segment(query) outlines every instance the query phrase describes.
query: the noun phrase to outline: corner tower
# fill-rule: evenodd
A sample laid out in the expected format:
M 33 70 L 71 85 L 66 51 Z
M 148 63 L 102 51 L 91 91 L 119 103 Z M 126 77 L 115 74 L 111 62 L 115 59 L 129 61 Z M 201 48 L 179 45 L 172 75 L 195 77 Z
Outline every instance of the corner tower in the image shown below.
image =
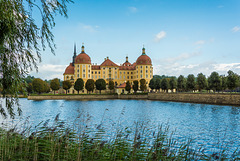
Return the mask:
M 81 78 L 86 82 L 87 80 L 92 78 L 91 73 L 91 59 L 85 52 L 85 48 L 83 44 L 81 48 L 81 52 L 80 54 L 76 56 L 75 61 L 74 75 L 75 81 L 79 78 Z
M 144 47 L 142 48 L 142 52 L 141 56 L 139 56 L 136 62 L 136 72 L 137 72 L 136 74 L 137 78 L 135 78 L 139 81 L 141 79 L 145 79 L 148 85 L 150 81 L 153 77 L 153 71 L 152 62 L 149 56 L 146 55 L 146 52 Z

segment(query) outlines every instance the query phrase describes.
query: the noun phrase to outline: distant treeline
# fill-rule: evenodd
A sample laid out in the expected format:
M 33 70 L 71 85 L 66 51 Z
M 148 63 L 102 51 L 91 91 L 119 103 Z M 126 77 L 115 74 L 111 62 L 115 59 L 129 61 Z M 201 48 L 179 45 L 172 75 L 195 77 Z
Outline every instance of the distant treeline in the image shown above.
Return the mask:
M 218 72 L 213 71 L 209 77 L 207 77 L 201 73 L 199 73 L 196 78 L 193 74 L 189 74 L 186 78 L 182 75 L 181 74 L 178 78 L 174 76 L 169 76 L 161 75 L 163 76 L 155 75 L 154 74 L 153 79 L 150 80 L 149 85 L 151 89 L 156 91 L 161 89 L 167 91 L 168 91 L 168 89 L 174 90 L 175 89 L 179 92 L 185 92 L 197 90 L 201 92 L 203 90 L 211 90 L 215 92 L 225 91 L 226 92 L 233 92 L 231 91 L 237 92 L 239 91 L 240 83 L 240 76 L 236 73 L 232 72 L 234 71 L 229 70 L 227 76 L 223 75 L 219 75 Z

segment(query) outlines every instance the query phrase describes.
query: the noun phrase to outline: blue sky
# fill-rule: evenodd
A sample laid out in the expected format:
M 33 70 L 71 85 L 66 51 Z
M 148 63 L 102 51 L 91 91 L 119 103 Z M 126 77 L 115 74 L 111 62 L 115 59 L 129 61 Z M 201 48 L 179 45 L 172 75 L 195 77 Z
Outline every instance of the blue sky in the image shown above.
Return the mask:
M 137 58 L 141 55 L 141 50 L 144 44 L 147 53 L 152 59 L 154 70 L 154 74 L 175 76 L 192 74 L 196 75 L 201 72 L 207 76 L 213 71 L 226 75 L 228 70 L 232 70 L 240 75 L 240 0 L 79 0 L 72 4 L 68 4 L 68 19 L 57 15 L 56 20 L 56 26 L 53 30 L 55 37 L 55 42 L 57 46 L 56 55 L 51 54 L 50 50 L 48 49 L 42 53 L 42 61 L 39 65 L 39 72 L 30 72 L 31 75 L 45 79 L 51 79 L 57 77 L 62 79 L 65 68 L 72 60 L 74 41 L 77 45 L 77 52 L 80 53 L 82 43 L 84 43 L 87 54 L 91 57 L 92 63 L 101 64 L 106 56 L 116 63 L 120 64 L 124 62 L 127 55 L 131 63 L 135 62 Z

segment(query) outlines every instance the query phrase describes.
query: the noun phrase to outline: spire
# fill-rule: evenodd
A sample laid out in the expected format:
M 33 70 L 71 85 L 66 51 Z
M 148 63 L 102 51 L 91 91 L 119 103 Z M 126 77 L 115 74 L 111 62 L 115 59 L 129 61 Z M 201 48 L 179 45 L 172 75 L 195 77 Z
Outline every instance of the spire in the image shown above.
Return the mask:
M 76 43 L 74 43 L 74 56 L 76 56 Z
M 144 45 L 143 46 L 142 51 L 142 55 L 146 55 Z
M 82 52 L 80 53 L 85 53 L 84 48 L 84 43 L 82 43 Z
M 76 43 L 74 43 L 74 50 L 73 61 L 72 62 L 73 66 L 74 66 L 76 55 Z
M 126 56 L 126 62 L 128 62 L 128 56 Z

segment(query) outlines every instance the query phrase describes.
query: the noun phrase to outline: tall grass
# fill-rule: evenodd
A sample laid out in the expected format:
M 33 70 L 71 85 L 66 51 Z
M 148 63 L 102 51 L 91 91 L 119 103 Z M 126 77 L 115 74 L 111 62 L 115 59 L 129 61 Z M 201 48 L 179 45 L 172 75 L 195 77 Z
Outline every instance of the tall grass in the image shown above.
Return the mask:
M 240 155 L 237 148 L 231 155 L 225 150 L 214 152 L 211 154 L 206 154 L 203 148 L 199 147 L 193 147 L 192 142 L 189 138 L 184 143 L 180 143 L 172 137 L 174 133 L 170 132 L 168 126 L 159 126 L 157 130 L 153 130 L 143 123 L 136 123 L 134 127 L 122 127 L 120 120 L 116 123 L 115 131 L 112 136 L 107 136 L 103 126 L 104 122 L 104 119 L 94 128 L 88 126 L 89 118 L 76 120 L 72 126 L 67 125 L 63 121 L 59 120 L 59 115 L 57 115 L 54 121 L 47 120 L 34 127 L 27 126 L 24 124 L 18 128 L 14 127 L 8 130 L 0 129 L 0 160 L 48 160 L 87 160 L 85 161 L 94 160 L 240 160 Z

